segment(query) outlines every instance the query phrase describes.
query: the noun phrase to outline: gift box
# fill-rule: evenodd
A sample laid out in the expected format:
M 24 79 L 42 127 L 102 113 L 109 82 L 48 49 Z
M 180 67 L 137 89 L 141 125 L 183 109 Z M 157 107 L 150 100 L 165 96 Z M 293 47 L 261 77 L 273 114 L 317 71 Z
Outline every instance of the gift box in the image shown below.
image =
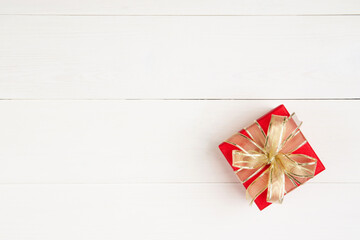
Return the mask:
M 274 202 L 282 202 L 283 196 L 293 190 L 324 170 L 324 166 L 300 130 L 301 123 L 297 121 L 294 115 L 290 115 L 284 105 L 280 105 L 255 121 L 252 125 L 241 130 L 219 145 L 220 149 L 237 176 L 247 190 L 247 196 L 262 210 Z

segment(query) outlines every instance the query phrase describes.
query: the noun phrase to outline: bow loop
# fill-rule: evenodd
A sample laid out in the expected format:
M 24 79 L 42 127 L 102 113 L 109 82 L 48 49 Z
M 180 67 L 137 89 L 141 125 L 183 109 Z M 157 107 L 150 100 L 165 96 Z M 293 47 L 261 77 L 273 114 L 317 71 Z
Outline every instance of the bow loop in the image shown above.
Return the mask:
M 267 163 L 267 158 L 264 154 L 256 152 L 257 151 L 252 150 L 247 153 L 240 151 L 235 150 L 234 152 L 233 150 L 233 166 L 237 167 L 240 169 L 255 169 L 259 168 L 265 164 Z
M 282 144 L 285 133 L 286 127 L 286 123 L 288 119 L 287 117 L 282 116 L 272 115 L 268 130 L 266 139 L 265 144 L 265 149 L 268 154 L 269 154 L 269 158 L 274 158 L 280 150 L 281 144 Z

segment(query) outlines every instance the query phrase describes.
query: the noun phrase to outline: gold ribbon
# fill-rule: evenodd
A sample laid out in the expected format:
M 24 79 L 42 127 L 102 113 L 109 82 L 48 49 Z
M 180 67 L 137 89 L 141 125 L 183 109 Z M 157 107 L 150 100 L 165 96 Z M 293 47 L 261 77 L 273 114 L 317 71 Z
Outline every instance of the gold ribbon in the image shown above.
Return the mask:
M 292 113 L 291 117 L 272 115 L 268 129 L 267 136 L 257 121 L 247 128 L 244 129 L 249 137 L 239 133 L 235 134 L 226 142 L 235 146 L 240 150 L 232 150 L 232 166 L 238 168 L 235 172 L 242 183 L 246 182 L 257 174 L 264 170 L 248 187 L 246 191 L 246 196 L 251 199 L 250 205 L 262 193 L 267 189 L 267 201 L 273 203 L 282 203 L 284 195 L 314 176 L 317 160 L 314 158 L 304 154 L 294 154 L 295 151 L 304 145 L 307 141 L 299 129 L 302 123 L 296 124 Z

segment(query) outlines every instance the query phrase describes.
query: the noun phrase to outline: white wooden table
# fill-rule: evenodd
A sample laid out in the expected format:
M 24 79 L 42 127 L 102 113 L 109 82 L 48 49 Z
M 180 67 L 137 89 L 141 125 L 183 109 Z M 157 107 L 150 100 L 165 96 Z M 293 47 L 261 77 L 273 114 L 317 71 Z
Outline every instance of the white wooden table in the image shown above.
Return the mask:
M 49 1 L 41 0 L 1 0 L 0 8 L 0 240 L 6 240 L 183 239 L 359 239 L 360 208 L 358 203 L 360 195 L 360 124 L 360 0 L 297 0 L 291 1 L 191 0 L 76 0 Z M 255 206 L 249 207 L 240 184 L 217 147 L 227 137 L 279 104 L 283 104 L 304 122 L 302 130 L 326 167 L 325 171 L 286 197 L 283 205 L 273 205 L 261 212 Z

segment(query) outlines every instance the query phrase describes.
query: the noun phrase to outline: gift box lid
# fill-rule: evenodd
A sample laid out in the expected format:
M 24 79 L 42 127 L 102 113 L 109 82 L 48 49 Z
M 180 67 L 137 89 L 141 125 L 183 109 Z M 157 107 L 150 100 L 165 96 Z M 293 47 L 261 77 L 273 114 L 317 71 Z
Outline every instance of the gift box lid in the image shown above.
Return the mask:
M 272 115 L 290 116 L 288 111 L 284 105 L 280 105 L 272 110 L 261 117 L 257 119 L 257 121 L 264 131 L 267 135 L 268 128 Z M 294 153 L 305 154 L 316 159 L 317 159 L 317 164 L 314 175 L 315 176 L 326 169 L 309 143 L 308 142 L 294 152 Z M 232 150 L 240 150 L 232 145 L 226 142 L 224 142 L 219 145 L 221 151 L 234 171 L 238 169 L 232 166 Z M 272 204 L 266 201 L 267 195 L 267 189 L 257 197 L 254 202 L 260 210 L 262 210 Z M 255 179 L 266 169 L 262 171 L 243 184 L 246 189 L 251 183 Z M 238 132 L 247 135 L 244 129 Z

